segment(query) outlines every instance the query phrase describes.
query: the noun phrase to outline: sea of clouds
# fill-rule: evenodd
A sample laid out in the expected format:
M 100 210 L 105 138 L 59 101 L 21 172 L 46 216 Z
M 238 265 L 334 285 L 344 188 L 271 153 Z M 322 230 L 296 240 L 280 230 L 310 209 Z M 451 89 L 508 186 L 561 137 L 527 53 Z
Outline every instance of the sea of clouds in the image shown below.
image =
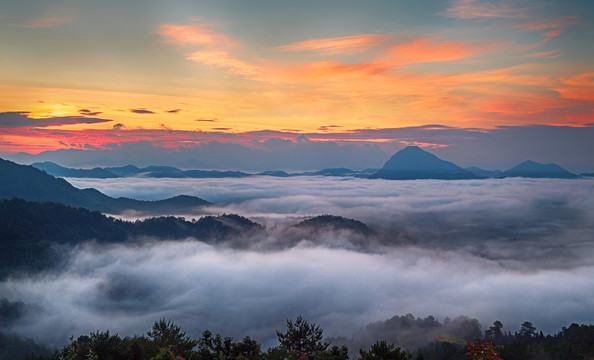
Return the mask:
M 191 239 L 183 241 L 159 241 L 148 239 L 132 244 L 98 245 L 90 242 L 71 249 L 71 261 L 58 271 L 0 282 L 1 297 L 26 303 L 24 316 L 10 330 L 50 344 L 63 345 L 67 338 L 105 329 L 123 335 L 139 334 L 149 330 L 153 322 L 163 317 L 173 320 L 196 338 L 206 329 L 239 339 L 247 335 L 262 341 L 265 346 L 276 345 L 275 330 L 283 328 L 286 319 L 300 315 L 322 326 L 328 336 L 350 336 L 368 323 L 408 313 L 420 316 L 434 315 L 439 319 L 464 315 L 478 319 L 485 328 L 497 319 L 503 322 L 505 330 L 516 331 L 524 320 L 532 321 L 539 331 L 555 332 L 572 323 L 594 323 L 594 282 L 594 180 L 512 179 L 449 181 L 426 180 L 400 181 L 321 177 L 289 178 L 257 177 L 240 179 L 68 179 L 75 187 L 94 187 L 109 195 L 151 200 L 182 194 L 201 196 L 217 205 L 183 216 L 196 217 L 206 213 L 236 213 L 268 226 L 267 236 L 281 236 L 276 228 L 290 226 L 308 216 L 324 214 L 340 215 L 365 222 L 390 241 L 365 252 L 337 246 L 333 238 L 345 235 L 331 232 L 315 233 L 325 239 L 308 239 L 296 247 L 267 249 L 255 245 L 242 250 L 210 245 Z M 131 212 L 123 217 L 135 218 Z

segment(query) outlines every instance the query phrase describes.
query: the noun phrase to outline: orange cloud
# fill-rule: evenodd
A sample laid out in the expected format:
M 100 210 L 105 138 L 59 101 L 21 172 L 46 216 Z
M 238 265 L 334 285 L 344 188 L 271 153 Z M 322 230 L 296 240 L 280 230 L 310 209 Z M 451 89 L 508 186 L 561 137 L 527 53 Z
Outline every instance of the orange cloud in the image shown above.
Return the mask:
M 567 99 L 590 101 L 594 101 L 594 72 L 587 72 L 589 73 L 584 73 L 567 78 L 563 80 L 563 86 L 554 89 L 559 93 L 560 97 Z
M 437 40 L 425 37 L 417 39 L 411 42 L 400 44 L 396 44 L 388 46 L 388 53 L 392 61 L 397 64 L 410 64 L 415 63 L 438 62 L 450 61 L 464 59 L 470 57 L 487 50 L 487 46 L 483 44 L 479 45 L 460 42 L 437 41 Z
M 236 44 L 236 42 L 227 36 L 209 29 L 209 25 L 201 24 L 182 25 L 168 24 L 160 24 L 158 28 L 158 33 L 169 41 L 183 45 L 219 45 L 230 46 Z
M 556 37 L 561 34 L 561 30 L 559 29 L 554 29 L 556 30 L 552 30 L 543 34 L 544 37 L 543 42 L 546 42 L 555 37 Z
M 453 6 L 438 14 L 454 18 L 466 19 L 489 18 L 504 18 L 523 17 L 523 12 L 525 9 L 515 7 L 512 1 L 506 0 L 494 2 L 482 2 L 475 0 L 458 0 L 454 2 Z
M 559 50 L 552 50 L 550 51 L 541 52 L 527 55 L 525 56 L 530 57 L 535 57 L 550 58 L 554 58 L 559 57 L 563 55 Z
M 260 69 L 258 67 L 251 65 L 244 61 L 231 57 L 226 51 L 214 49 L 216 50 L 211 50 L 197 51 L 187 56 L 186 59 L 218 68 L 224 69 L 228 73 L 248 76 L 260 74 Z
M 333 78 L 371 76 L 385 73 L 389 68 L 385 64 L 379 63 L 346 64 L 335 61 L 318 61 L 310 64 L 302 68 L 297 75 L 297 80 L 303 75 L 311 79 L 331 79 Z
M 526 30 L 542 30 L 560 28 L 576 25 L 577 23 L 577 17 L 573 16 L 563 16 L 553 20 L 549 20 L 532 22 L 516 26 L 518 28 Z
M 487 98 L 482 103 L 477 106 L 477 110 L 490 113 L 497 113 L 506 116 L 524 116 L 541 113 L 548 109 L 555 109 L 563 107 L 563 103 L 557 98 L 549 95 L 529 94 L 518 94 L 511 97 Z
M 309 51 L 319 52 L 327 54 L 334 54 L 345 53 L 350 54 L 359 52 L 367 48 L 378 45 L 390 39 L 392 35 L 380 34 L 364 34 L 362 35 L 358 35 L 338 37 L 317 39 L 308 40 L 294 43 L 278 47 L 275 49 L 282 51 L 290 51 L 294 52 Z

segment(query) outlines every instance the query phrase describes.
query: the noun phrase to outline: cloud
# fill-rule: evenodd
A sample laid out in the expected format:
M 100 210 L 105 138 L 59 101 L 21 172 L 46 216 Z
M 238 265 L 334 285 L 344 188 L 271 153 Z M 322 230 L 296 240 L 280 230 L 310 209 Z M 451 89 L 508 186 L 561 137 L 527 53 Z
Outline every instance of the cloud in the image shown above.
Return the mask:
M 103 112 L 96 111 L 98 112 L 94 112 L 88 109 L 81 109 L 80 108 L 79 113 L 85 116 L 96 116 L 102 113 Z
M 169 41 L 186 46 L 198 46 L 202 49 L 186 55 L 185 59 L 220 69 L 224 69 L 226 73 L 247 76 L 257 75 L 261 73 L 259 67 L 250 64 L 231 55 L 227 49 L 238 46 L 238 42 L 227 35 L 213 31 L 210 24 L 204 24 L 195 23 L 188 25 L 162 24 L 158 28 L 158 33 Z
M 136 109 L 130 109 L 130 112 L 137 114 L 155 114 L 155 112 L 148 110 L 144 108 L 140 108 Z
M 32 128 L 78 124 L 94 124 L 112 121 L 112 120 L 93 118 L 89 118 L 78 116 L 56 117 L 37 119 L 30 117 L 29 112 L 2 112 L 0 115 L 0 128 Z
M 248 76 L 257 75 L 261 73 L 261 71 L 259 67 L 252 65 L 246 62 L 233 57 L 224 50 L 218 49 L 212 50 L 203 50 L 194 52 L 187 56 L 186 59 L 190 60 L 217 68 L 224 69 L 227 73 Z
M 594 101 L 594 72 L 589 72 L 585 73 L 582 73 L 562 80 L 562 85 L 555 89 L 559 93 L 562 98 L 586 101 Z
M 333 130 L 333 129 L 343 127 L 339 125 L 324 125 L 319 127 L 318 130 L 321 131 L 325 132 Z
M 464 59 L 488 51 L 494 51 L 494 44 L 489 45 L 485 44 L 473 44 L 462 42 L 446 41 L 425 37 L 408 42 L 389 46 L 387 51 L 393 61 L 398 64 L 422 63 L 427 62 L 440 62 Z
M 514 2 L 508 0 L 496 1 L 496 2 L 477 0 L 456 0 L 451 7 L 447 8 L 444 12 L 438 14 L 453 18 L 466 19 L 478 19 L 501 18 L 521 18 L 525 16 L 526 8 L 518 8 Z
M 528 57 L 533 57 L 552 58 L 556 58 L 564 55 L 563 54 L 561 51 L 557 50 L 550 50 L 552 51 L 547 51 L 525 55 Z
M 182 111 L 181 109 L 175 109 L 166 111 L 168 113 L 178 113 Z
M 125 127 L 122 123 L 118 123 L 113 125 L 113 130 L 121 130 Z
M 508 179 L 476 181 L 399 181 L 312 177 L 280 179 L 260 177 L 248 179 L 77 179 L 79 184 L 96 185 L 123 196 L 158 196 L 163 193 L 213 194 L 220 201 L 226 198 L 230 202 L 213 211 L 238 212 L 268 225 L 275 240 L 275 226 L 288 226 L 311 214 L 334 213 L 362 220 L 389 233 L 393 243 L 363 253 L 329 245 L 339 243 L 340 232 L 322 232 L 311 238 L 305 235 L 301 244 L 287 250 L 258 250 L 258 242 L 268 242 L 268 238 L 251 239 L 253 247 L 239 251 L 222 246 L 212 246 L 190 239 L 181 242 L 155 241 L 103 246 L 88 244 L 74 249 L 69 264 L 52 273 L 0 282 L 0 293 L 9 294 L 9 302 L 22 301 L 29 310 L 10 330 L 49 343 L 63 344 L 69 336 L 107 329 L 122 336 L 145 332 L 159 317 L 172 318 L 195 338 L 205 329 L 237 338 L 249 335 L 268 345 L 276 345 L 275 330 L 283 328 L 285 319 L 302 314 L 325 329 L 325 335 L 351 337 L 361 326 L 399 314 L 433 315 L 440 319 L 464 314 L 478 319 L 484 325 L 500 320 L 512 333 L 526 319 L 548 334 L 572 322 L 594 323 L 591 279 L 594 274 L 594 201 L 591 180 Z
M 157 32 L 167 40 L 184 46 L 191 45 L 227 46 L 231 46 L 237 43 L 233 40 L 226 35 L 212 30 L 212 25 L 196 23 L 185 25 L 168 24 L 160 24 Z
M 518 25 L 516 27 L 524 30 L 528 30 L 532 31 L 537 30 L 543 30 L 563 28 L 576 25 L 579 23 L 578 18 L 574 16 L 562 16 L 552 20 L 541 20 Z
M 376 46 L 381 44 L 392 38 L 392 36 L 387 34 L 364 34 L 360 35 L 356 35 L 339 37 L 316 39 L 301 41 L 275 48 L 280 51 L 300 52 L 305 51 L 311 51 L 326 54 L 351 54 L 363 51 L 370 47 Z

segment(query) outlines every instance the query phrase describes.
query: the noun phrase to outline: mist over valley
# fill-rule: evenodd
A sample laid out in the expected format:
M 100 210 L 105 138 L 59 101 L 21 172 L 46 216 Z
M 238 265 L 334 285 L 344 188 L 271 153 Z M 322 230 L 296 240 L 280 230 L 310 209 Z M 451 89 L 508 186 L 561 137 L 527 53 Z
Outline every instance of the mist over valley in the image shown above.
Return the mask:
M 552 333 L 572 322 L 594 323 L 591 312 L 594 268 L 594 179 L 528 179 L 522 178 L 467 180 L 392 180 L 312 176 L 289 178 L 259 176 L 242 179 L 117 178 L 113 179 L 67 178 L 77 188 L 95 188 L 109 196 L 156 200 L 183 194 L 200 197 L 215 205 L 197 208 L 192 212 L 165 214 L 185 217 L 172 223 L 190 228 L 188 235 L 169 236 L 166 229 L 158 235 L 131 231 L 123 241 L 86 241 L 56 246 L 67 254 L 59 266 L 36 273 L 9 276 L 0 281 L 0 294 L 8 300 L 25 304 L 18 321 L 8 323 L 8 331 L 61 347 L 69 336 L 105 329 L 124 335 L 144 332 L 156 318 L 173 319 L 196 338 L 204 329 L 239 338 L 248 335 L 268 346 L 276 345 L 275 329 L 281 329 L 286 319 L 302 315 L 325 328 L 325 336 L 351 338 L 369 323 L 409 313 L 422 317 L 433 315 L 440 321 L 462 315 L 477 320 L 484 328 L 499 319 L 508 330 L 515 331 L 525 319 L 533 322 L 539 330 Z M 210 232 L 192 236 L 192 229 L 207 215 L 236 230 L 215 239 Z M 253 231 L 241 231 L 225 214 L 236 214 L 257 225 Z M 138 212 L 123 212 L 118 219 L 147 222 L 152 217 Z

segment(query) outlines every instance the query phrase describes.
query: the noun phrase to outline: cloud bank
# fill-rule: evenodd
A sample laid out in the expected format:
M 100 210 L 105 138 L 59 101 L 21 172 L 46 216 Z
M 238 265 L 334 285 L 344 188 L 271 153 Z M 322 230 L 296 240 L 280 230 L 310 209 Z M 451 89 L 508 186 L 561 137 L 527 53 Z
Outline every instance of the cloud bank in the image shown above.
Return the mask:
M 248 238 L 250 244 L 242 250 L 204 244 L 194 239 L 174 242 L 143 239 L 135 243 L 101 246 L 89 242 L 72 250 L 70 262 L 61 269 L 34 277 L 9 279 L 0 283 L 0 293 L 10 301 L 24 301 L 23 316 L 9 330 L 52 344 L 62 345 L 69 336 L 107 329 L 125 335 L 146 331 L 159 317 L 171 318 L 196 338 L 206 329 L 237 338 L 249 335 L 269 346 L 276 345 L 275 330 L 284 328 L 285 319 L 301 314 L 323 327 L 327 336 L 351 336 L 368 323 L 408 313 L 420 316 L 434 315 L 439 319 L 464 315 L 478 319 L 484 327 L 499 319 L 512 332 L 526 319 L 545 332 L 555 332 L 572 322 L 592 323 L 594 266 L 594 180 L 509 179 L 474 181 L 393 181 L 318 177 L 282 179 L 261 177 L 246 179 L 108 179 L 104 180 L 72 179 L 76 186 L 91 185 L 113 196 L 130 196 L 148 199 L 182 193 L 203 196 L 220 204 L 211 212 L 235 212 L 267 225 L 268 231 L 260 238 Z M 283 249 L 267 248 L 261 244 L 283 240 L 281 228 L 295 224 L 307 216 L 325 213 L 341 215 L 365 221 L 390 241 L 362 252 L 340 247 L 342 233 L 332 231 L 305 233 L 298 246 Z

